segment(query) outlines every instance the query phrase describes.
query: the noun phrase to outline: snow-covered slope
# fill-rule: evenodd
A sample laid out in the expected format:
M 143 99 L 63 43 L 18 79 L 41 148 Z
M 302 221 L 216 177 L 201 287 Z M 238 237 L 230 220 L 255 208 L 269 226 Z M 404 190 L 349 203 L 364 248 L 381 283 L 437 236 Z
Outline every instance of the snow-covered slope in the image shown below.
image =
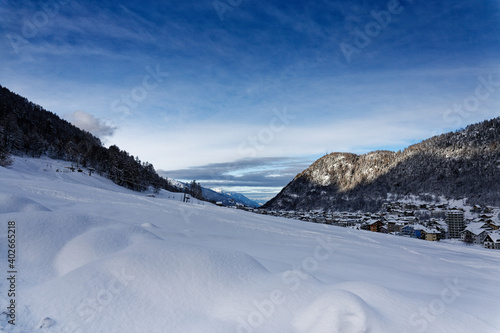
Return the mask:
M 500 251 L 437 243 L 265 216 L 223 208 L 202 202 L 182 203 L 179 194 L 162 192 L 154 198 L 122 188 L 99 176 L 56 172 L 65 166 L 63 162 L 17 158 L 11 169 L 0 168 L 0 306 L 5 312 L 10 301 L 7 290 L 12 287 L 7 279 L 7 221 L 15 221 L 16 235 L 16 326 L 10 325 L 5 314 L 0 316 L 0 331 L 13 332 L 300 332 L 398 332 L 499 332 L 500 289 L 498 285 L 500 269 Z

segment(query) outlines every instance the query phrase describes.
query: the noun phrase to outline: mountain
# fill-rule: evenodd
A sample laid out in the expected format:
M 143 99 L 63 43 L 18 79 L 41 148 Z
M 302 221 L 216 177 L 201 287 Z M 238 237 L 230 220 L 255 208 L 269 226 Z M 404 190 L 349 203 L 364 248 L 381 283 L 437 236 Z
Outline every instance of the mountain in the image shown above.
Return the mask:
M 86 168 L 93 168 L 99 174 L 104 175 L 117 184 L 136 191 L 142 191 L 153 186 L 156 190 L 163 189 L 174 191 L 180 191 L 176 187 L 170 184 L 168 180 L 158 175 L 152 164 L 144 162 L 113 145 L 108 148 L 104 147 L 99 139 L 90 133 L 80 129 L 65 120 L 5 88 L 0 85 L 0 165 L 9 163 L 9 154 L 22 156 L 39 157 L 44 155 L 54 159 L 58 159 L 68 161 L 68 166 L 74 166 Z
M 215 203 L 218 202 L 222 202 L 223 205 L 227 206 L 231 206 L 236 204 L 240 204 L 251 207 L 256 208 L 260 206 L 260 204 L 248 198 L 242 194 L 234 192 L 227 192 L 220 189 L 212 189 L 201 187 L 201 191 L 202 197 L 198 198 Z M 169 180 L 171 184 L 175 186 L 182 191 L 187 191 L 193 194 L 192 187 L 192 183 L 190 184 L 175 180 Z
M 389 194 L 404 196 L 413 195 L 419 196 L 423 200 L 431 200 L 438 195 L 452 199 L 467 198 L 470 204 L 483 204 L 500 205 L 500 116 L 493 119 L 469 126 L 465 129 L 436 136 L 397 152 L 387 151 L 376 151 L 361 155 L 349 153 L 333 153 L 322 157 L 297 176 L 275 197 L 265 204 L 262 208 L 281 210 L 309 210 L 313 209 L 334 210 L 364 210 L 371 211 L 378 210 Z
M 214 189 L 202 188 L 203 197 L 210 201 L 221 202 L 227 206 L 233 205 L 237 203 L 245 205 L 251 207 L 256 208 L 260 206 L 260 204 L 248 198 L 241 193 L 231 192 L 227 192 L 220 189 Z
M 51 158 L 65 160 L 78 167 L 93 168 L 98 173 L 107 177 L 117 184 L 136 191 L 142 191 L 151 186 L 157 190 L 164 189 L 175 192 L 193 191 L 189 185 L 170 179 L 163 178 L 157 174 L 152 164 L 144 162 L 113 145 L 108 148 L 103 147 L 101 141 L 90 133 L 82 130 L 52 113 L 5 88 L 0 85 L 0 165 L 9 165 L 13 160 L 8 156 L 11 154 L 23 156 L 38 157 L 45 155 Z M 207 200 L 220 201 L 228 205 L 235 202 L 254 207 L 259 205 L 239 193 L 217 193 L 207 189 L 202 190 Z M 190 193 L 201 199 L 196 193 Z

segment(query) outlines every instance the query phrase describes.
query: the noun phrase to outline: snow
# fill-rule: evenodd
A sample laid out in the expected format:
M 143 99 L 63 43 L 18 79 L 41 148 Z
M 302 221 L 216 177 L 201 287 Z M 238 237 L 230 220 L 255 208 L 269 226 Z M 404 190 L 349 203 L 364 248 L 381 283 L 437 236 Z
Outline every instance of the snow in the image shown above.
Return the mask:
M 472 222 L 470 223 L 469 223 L 465 229 L 465 230 L 469 231 L 475 235 L 478 235 L 482 233 L 482 232 L 486 232 L 491 230 L 486 223 L 482 222 Z
M 498 287 L 500 268 L 500 251 L 418 240 L 320 224 L 309 223 L 229 209 L 197 201 L 184 204 L 171 193 L 162 190 L 155 198 L 119 187 L 108 180 L 93 174 L 55 172 L 66 167 L 64 162 L 45 159 L 27 159 L 16 157 L 15 165 L 0 170 L 0 305 L 4 312 L 10 299 L 7 295 L 7 221 L 16 221 L 16 261 L 17 269 L 16 326 L 8 324 L 5 314 L 0 315 L 0 331 L 15 332 L 311 332 L 382 332 L 500 332 L 500 291 Z
M 488 234 L 492 241 L 496 243 L 500 242 L 500 233 L 498 230 L 496 231 L 491 232 Z

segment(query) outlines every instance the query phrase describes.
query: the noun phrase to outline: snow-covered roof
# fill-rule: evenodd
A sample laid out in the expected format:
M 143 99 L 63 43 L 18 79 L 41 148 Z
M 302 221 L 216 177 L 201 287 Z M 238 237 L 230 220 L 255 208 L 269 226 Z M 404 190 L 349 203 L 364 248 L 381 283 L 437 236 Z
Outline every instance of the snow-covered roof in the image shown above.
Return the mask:
M 496 232 L 493 232 L 488 234 L 488 237 L 490 237 L 492 241 L 496 243 L 500 243 L 500 233 Z
M 483 232 L 490 230 L 489 226 L 483 222 L 472 222 L 466 227 L 464 231 L 468 231 L 474 234 L 474 235 L 478 235 L 482 233 Z
M 424 226 L 420 224 L 415 224 L 414 226 L 414 230 L 420 230 L 425 232 L 426 233 L 441 233 L 438 230 L 429 228 Z
M 496 226 L 500 227 L 500 222 L 499 220 L 495 220 L 493 219 L 489 221 L 488 222 L 488 223 Z

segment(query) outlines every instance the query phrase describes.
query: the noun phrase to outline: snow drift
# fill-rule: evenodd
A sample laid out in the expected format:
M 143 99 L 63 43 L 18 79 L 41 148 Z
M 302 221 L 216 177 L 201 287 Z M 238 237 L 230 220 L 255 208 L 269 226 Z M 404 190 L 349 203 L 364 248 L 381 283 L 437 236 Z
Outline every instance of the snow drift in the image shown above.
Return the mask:
M 201 202 L 183 203 L 174 193 L 162 192 L 154 198 L 118 187 L 108 180 L 95 175 L 55 172 L 64 168 L 64 162 L 18 158 L 10 169 L 0 168 L 0 242 L 2 274 L 6 275 L 7 251 L 6 223 L 16 221 L 17 272 L 16 326 L 9 324 L 5 312 L 0 318 L 0 331 L 17 332 L 326 332 L 499 332 L 500 291 L 498 287 L 500 252 L 474 247 L 436 243 L 264 216 L 215 206 Z M 9 302 L 7 280 L 3 277 L 0 281 L 0 304 L 4 312 Z

